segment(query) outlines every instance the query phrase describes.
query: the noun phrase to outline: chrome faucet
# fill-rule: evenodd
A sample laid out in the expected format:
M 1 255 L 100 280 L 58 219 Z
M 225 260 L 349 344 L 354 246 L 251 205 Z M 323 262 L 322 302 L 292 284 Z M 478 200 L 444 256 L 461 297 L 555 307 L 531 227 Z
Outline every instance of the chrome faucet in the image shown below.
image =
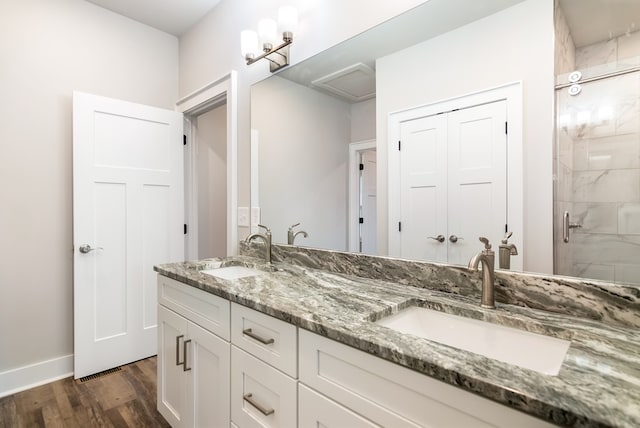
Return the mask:
M 495 254 L 491 249 L 491 245 L 486 237 L 480 237 L 479 240 L 484 243 L 485 249 L 471 258 L 468 264 L 468 269 L 472 271 L 477 271 L 479 263 L 482 263 L 482 282 L 481 307 L 491 309 L 495 308 L 494 289 L 494 284 L 495 278 L 494 274 Z
M 294 228 L 300 225 L 300 223 L 297 223 L 293 225 L 288 229 L 287 237 L 287 241 L 289 245 L 294 245 L 295 238 L 300 234 L 302 234 L 304 238 L 308 238 L 308 233 L 305 231 L 301 231 L 303 230 L 294 233 Z
M 265 244 L 265 259 L 267 263 L 271 263 L 271 255 L 272 235 L 270 229 L 267 227 L 259 224 L 258 227 L 265 229 L 265 234 L 256 233 L 249 235 L 245 240 L 246 243 L 250 243 L 253 239 L 259 238 L 263 240 Z
M 513 232 L 507 232 L 504 237 L 501 241 L 501 245 L 499 245 L 499 269 L 510 269 L 510 257 L 513 256 L 518 255 L 517 247 L 513 243 L 509 244 L 508 240 L 512 235 Z

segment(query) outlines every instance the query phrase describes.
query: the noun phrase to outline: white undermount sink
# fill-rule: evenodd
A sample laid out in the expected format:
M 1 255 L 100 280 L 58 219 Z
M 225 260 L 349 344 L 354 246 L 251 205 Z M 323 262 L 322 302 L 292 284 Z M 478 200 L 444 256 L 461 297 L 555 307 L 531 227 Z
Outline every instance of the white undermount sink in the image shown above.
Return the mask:
M 260 275 L 266 273 L 263 271 L 243 266 L 234 265 L 232 266 L 227 266 L 218 268 L 203 270 L 199 272 L 221 279 L 232 280 Z
M 412 306 L 400 312 L 382 319 L 376 323 L 402 333 L 410 334 L 453 347 L 482 355 L 503 362 L 536 371 L 543 374 L 554 376 L 558 374 L 570 345 L 570 341 L 529 332 L 488 322 L 445 313 L 422 307 Z

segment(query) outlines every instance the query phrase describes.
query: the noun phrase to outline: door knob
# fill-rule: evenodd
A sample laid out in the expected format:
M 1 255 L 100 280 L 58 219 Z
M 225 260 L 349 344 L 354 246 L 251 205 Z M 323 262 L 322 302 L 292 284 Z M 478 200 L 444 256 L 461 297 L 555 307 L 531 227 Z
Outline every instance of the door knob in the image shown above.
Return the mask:
M 104 248 L 100 247 L 93 248 L 88 244 L 84 244 L 79 247 L 79 249 L 80 253 L 85 254 L 86 254 L 92 251 L 98 250 L 98 249 L 102 250 Z
M 451 236 L 450 234 L 449 240 L 450 242 L 455 243 L 459 240 L 463 240 L 465 238 L 461 237 L 457 237 L 457 236 L 452 234 Z
M 441 243 L 445 241 L 445 236 L 441 234 L 438 235 L 434 237 L 432 236 L 428 238 L 431 239 L 432 239 L 437 241 Z

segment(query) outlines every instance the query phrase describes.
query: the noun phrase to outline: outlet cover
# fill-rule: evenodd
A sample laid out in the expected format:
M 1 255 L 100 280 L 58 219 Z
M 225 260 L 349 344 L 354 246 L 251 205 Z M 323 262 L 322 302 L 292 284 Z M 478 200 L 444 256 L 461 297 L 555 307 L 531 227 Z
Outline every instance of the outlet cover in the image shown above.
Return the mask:
M 251 207 L 251 226 L 256 228 L 261 221 L 260 216 L 260 207 Z
M 249 227 L 249 208 L 247 207 L 238 207 L 237 213 L 238 215 L 238 226 L 241 227 Z

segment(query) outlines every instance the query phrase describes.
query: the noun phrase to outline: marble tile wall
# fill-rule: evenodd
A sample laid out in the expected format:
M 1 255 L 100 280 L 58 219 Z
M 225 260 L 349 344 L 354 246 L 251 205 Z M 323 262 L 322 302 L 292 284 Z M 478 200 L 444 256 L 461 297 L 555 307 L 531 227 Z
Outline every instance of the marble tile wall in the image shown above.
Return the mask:
M 616 62 L 635 57 L 640 56 L 640 31 L 635 31 L 615 38 L 575 49 L 575 69 L 579 70 L 608 64 L 612 68 Z M 564 71 L 561 71 L 555 74 L 560 74 Z
M 570 211 L 572 221 L 582 225 L 580 229 L 572 229 L 570 244 L 561 243 L 561 234 L 556 234 L 556 260 L 557 272 L 562 274 L 620 282 L 640 283 L 640 72 L 636 72 L 582 84 L 582 93 L 570 97 L 566 88 L 557 91 L 558 128 L 557 137 L 556 230 L 562 231 L 561 217 L 564 210 Z
M 562 11 L 557 1 L 555 5 L 554 16 L 555 38 L 555 74 L 557 75 L 567 73 L 573 71 L 575 68 L 575 46 L 568 27 L 563 10 Z

